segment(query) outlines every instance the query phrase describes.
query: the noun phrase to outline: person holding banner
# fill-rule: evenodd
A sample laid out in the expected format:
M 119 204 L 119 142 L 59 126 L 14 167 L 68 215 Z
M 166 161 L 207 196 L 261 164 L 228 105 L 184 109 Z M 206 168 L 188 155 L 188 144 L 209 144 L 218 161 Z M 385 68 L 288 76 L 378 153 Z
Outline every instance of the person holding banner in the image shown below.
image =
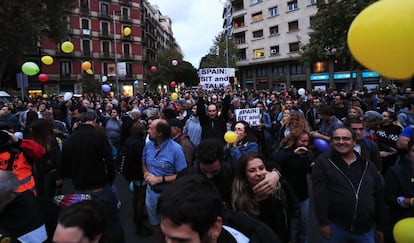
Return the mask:
M 251 152 L 258 152 L 258 145 L 257 140 L 252 131 L 249 124 L 245 121 L 241 120 L 235 123 L 234 130 L 237 136 L 237 141 L 233 144 L 226 144 L 226 160 L 233 163 L 241 157 L 242 153 Z
M 207 106 L 207 111 L 206 113 L 204 96 L 202 95 L 199 96 L 197 104 L 197 114 L 199 118 L 200 124 L 202 128 L 202 139 L 209 138 L 216 138 L 220 140 L 220 141 L 224 143 L 224 135 L 227 130 L 228 111 L 230 108 L 230 86 L 226 89 L 225 96 L 223 101 L 222 108 L 220 115 L 219 114 L 218 106 L 212 103 Z

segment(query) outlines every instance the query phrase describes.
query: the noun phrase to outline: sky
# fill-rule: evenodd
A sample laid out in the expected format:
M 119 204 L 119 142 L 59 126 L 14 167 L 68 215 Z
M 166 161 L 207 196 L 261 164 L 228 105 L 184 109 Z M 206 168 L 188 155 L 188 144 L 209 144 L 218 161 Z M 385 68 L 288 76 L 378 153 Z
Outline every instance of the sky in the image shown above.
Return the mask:
M 213 45 L 213 40 L 222 30 L 223 21 L 222 16 L 225 0 L 179 0 L 175 1 L 171 0 L 148 0 L 153 5 L 158 5 L 160 11 L 162 15 L 170 17 L 172 21 L 172 28 L 173 34 L 183 53 L 185 61 L 192 63 L 195 68 L 199 68 L 199 63 L 202 57 L 208 54 L 209 50 Z

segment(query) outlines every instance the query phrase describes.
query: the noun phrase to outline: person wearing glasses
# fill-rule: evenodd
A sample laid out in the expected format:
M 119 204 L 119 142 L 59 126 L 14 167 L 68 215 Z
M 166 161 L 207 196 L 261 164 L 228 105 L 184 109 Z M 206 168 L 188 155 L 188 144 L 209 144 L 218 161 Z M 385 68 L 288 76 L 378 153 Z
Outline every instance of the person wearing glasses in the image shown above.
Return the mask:
M 374 163 L 361 157 L 354 149 L 357 141 L 355 132 L 351 128 L 342 127 L 334 130 L 331 139 L 331 149 L 327 152 L 322 154 L 318 157 L 312 170 L 313 194 L 313 200 L 315 200 L 315 211 L 322 237 L 322 242 L 383 242 L 383 231 L 385 224 L 385 198 L 383 184 L 379 174 Z

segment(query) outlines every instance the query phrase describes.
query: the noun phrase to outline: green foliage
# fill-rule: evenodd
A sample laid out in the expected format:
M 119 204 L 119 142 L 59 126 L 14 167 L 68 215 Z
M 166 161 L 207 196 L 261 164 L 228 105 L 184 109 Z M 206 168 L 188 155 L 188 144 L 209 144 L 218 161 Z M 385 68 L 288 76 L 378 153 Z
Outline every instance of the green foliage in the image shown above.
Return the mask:
M 306 45 L 302 47 L 303 52 L 302 56 L 302 60 L 305 64 L 309 65 L 314 62 L 319 61 L 336 60 L 345 65 L 351 65 L 358 62 L 353 59 L 347 44 L 347 36 L 349 27 L 356 16 L 365 8 L 377 0 L 327 0 L 317 2 L 318 11 L 316 15 L 312 17 L 312 22 L 311 24 L 312 32 L 310 32 L 310 42 Z
M 163 49 L 157 53 L 157 59 L 152 62 L 150 66 L 156 66 L 158 70 L 154 73 L 151 73 L 151 77 L 150 86 L 154 89 L 158 85 L 165 85 L 169 86 L 170 82 L 175 81 L 176 85 L 184 82 L 186 86 L 196 85 L 198 82 L 198 76 L 197 71 L 192 64 L 188 62 L 183 60 L 182 54 L 175 49 Z M 172 63 L 172 60 L 177 60 L 178 63 L 175 67 Z
M 200 62 L 200 68 L 227 67 L 226 46 L 226 35 L 224 31 L 216 36 L 214 40 L 213 45 L 210 49 L 209 53 L 203 57 Z M 229 67 L 236 67 L 236 60 L 238 51 L 237 47 L 231 37 L 228 39 L 229 59 Z
M 36 53 L 39 38 L 42 34 L 48 36 L 57 41 L 67 36 L 66 15 L 74 6 L 74 0 L 0 0 L 0 63 L 0 83 L 3 79 L 3 75 L 9 64 L 14 65 L 23 58 L 25 53 Z
M 94 79 L 94 75 L 90 75 L 85 72 L 82 75 L 81 82 L 82 80 L 82 87 L 83 93 L 92 94 L 90 93 L 98 94 L 102 93 L 101 86 L 101 85 L 98 80 Z

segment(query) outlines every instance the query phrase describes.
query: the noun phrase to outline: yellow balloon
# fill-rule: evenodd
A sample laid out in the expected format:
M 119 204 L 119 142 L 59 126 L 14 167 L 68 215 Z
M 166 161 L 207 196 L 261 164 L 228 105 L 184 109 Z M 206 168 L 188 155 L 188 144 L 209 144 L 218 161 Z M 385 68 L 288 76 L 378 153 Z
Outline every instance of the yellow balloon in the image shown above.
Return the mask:
M 236 142 L 237 140 L 237 136 L 235 132 L 231 131 L 227 131 L 224 136 L 225 141 L 230 144 L 232 144 Z
M 174 91 L 171 95 L 171 98 L 174 100 L 178 99 L 178 94 L 175 92 Z
M 411 217 L 400 220 L 394 226 L 393 230 L 393 234 L 394 238 L 397 243 L 410 243 L 414 242 L 414 217 Z
M 61 46 L 61 50 L 65 53 L 69 53 L 73 52 L 74 48 L 74 47 L 73 43 L 69 41 L 64 41 L 66 42 L 63 42 Z
M 47 55 L 48 56 L 43 56 L 41 59 L 42 63 L 44 63 L 46 65 L 51 65 L 53 63 L 53 59 L 52 57 Z
M 383 76 L 393 79 L 410 79 L 414 74 L 414 50 L 413 46 L 414 40 L 414 1 L 410 0 L 384 0 L 373 3 L 361 12 L 353 21 L 348 32 L 348 46 L 353 56 L 363 65 L 369 69 L 376 71 Z
M 131 33 L 131 28 L 127 27 L 125 27 L 123 31 L 124 35 L 125 36 L 129 36 Z
M 88 61 L 86 61 L 82 63 L 82 69 L 86 71 L 90 69 L 91 69 L 91 63 Z
M 93 71 L 91 69 L 87 69 L 89 70 L 86 70 L 86 73 L 90 75 L 93 75 Z
M 42 98 L 47 99 L 48 97 L 48 95 L 47 94 L 43 94 L 42 97 Z

